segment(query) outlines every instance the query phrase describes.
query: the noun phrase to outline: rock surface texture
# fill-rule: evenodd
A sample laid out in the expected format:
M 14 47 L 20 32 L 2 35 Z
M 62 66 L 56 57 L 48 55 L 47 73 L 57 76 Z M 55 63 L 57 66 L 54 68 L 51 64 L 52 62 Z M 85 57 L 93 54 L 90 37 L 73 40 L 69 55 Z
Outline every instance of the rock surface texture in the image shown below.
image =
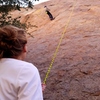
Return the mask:
M 44 80 L 47 71 L 51 62 L 53 56 L 65 27 L 68 21 L 74 3 L 75 3 L 74 7 L 75 6 L 70 22 L 67 27 L 62 41 L 56 57 L 53 64 L 49 75 L 46 82 L 46 88 L 44 92 L 44 100 L 100 100 L 100 0 L 53 0 L 40 4 L 36 6 L 35 5 L 33 9 L 24 10 L 23 8 L 20 12 L 18 11 L 14 11 L 14 16 L 22 15 L 22 22 L 25 22 L 30 23 L 28 30 L 28 31 L 34 38 L 30 37 L 32 36 L 27 35 L 28 39 L 28 53 L 26 59 L 26 61 L 28 61 L 34 64 L 39 70 L 42 81 Z M 50 21 L 49 18 L 45 12 L 44 8 L 45 4 L 50 10 L 50 11 L 55 18 L 54 20 Z

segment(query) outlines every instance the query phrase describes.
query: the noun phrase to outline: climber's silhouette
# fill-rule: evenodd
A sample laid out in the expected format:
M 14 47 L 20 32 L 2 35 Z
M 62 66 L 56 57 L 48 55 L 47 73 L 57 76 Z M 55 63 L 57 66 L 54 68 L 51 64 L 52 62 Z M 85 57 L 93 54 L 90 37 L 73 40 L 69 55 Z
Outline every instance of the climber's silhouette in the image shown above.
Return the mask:
M 51 15 L 49 8 L 48 10 L 47 6 L 45 6 L 43 7 L 47 10 L 45 10 L 48 15 L 51 21 L 52 20 L 54 19 L 54 18 L 52 14 Z
M 20 9 L 20 5 L 17 4 L 16 7 L 17 10 L 22 11 Z
M 33 9 L 32 4 L 31 0 L 30 2 L 29 0 L 28 7 Z

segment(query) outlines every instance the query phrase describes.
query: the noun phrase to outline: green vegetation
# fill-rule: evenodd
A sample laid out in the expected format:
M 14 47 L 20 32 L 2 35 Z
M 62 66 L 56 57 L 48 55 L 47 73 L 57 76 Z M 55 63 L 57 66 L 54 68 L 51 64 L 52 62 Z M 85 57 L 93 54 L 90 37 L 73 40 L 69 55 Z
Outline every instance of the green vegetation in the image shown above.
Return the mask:
M 5 25 L 13 25 L 18 27 L 25 28 L 23 29 L 27 28 L 27 25 L 25 23 L 21 23 L 20 20 L 21 16 L 20 16 L 16 18 L 12 18 L 12 17 L 9 13 L 10 11 L 15 10 L 19 10 L 20 12 L 20 5 L 28 5 L 29 8 L 29 2 L 31 1 L 27 0 L 0 0 L 0 27 L 1 27 Z M 40 0 L 36 0 L 38 1 Z

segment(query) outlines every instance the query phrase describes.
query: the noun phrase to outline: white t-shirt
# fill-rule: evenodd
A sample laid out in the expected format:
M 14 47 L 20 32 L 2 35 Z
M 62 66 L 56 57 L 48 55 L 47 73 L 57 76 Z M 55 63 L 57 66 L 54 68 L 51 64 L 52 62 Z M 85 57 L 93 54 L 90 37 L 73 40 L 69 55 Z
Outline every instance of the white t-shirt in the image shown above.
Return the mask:
M 41 82 L 38 70 L 37 69 L 33 64 L 23 61 L 15 59 L 9 58 L 4 58 L 0 60 L 0 100 L 43 100 L 43 96 L 42 91 Z

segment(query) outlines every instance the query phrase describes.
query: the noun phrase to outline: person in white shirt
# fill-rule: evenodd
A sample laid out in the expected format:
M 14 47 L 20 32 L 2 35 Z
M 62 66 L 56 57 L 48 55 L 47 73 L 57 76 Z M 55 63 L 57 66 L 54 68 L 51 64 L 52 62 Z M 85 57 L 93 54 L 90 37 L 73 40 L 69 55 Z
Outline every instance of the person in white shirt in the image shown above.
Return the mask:
M 24 30 L 11 25 L 7 25 L 9 26 L 5 26 L 1 28 L 0 29 L 0 100 L 43 100 L 43 95 L 42 90 L 41 81 L 38 69 L 32 64 L 25 61 L 23 61 L 26 55 L 27 47 L 26 49 L 27 40 L 25 35 L 25 31 Z

